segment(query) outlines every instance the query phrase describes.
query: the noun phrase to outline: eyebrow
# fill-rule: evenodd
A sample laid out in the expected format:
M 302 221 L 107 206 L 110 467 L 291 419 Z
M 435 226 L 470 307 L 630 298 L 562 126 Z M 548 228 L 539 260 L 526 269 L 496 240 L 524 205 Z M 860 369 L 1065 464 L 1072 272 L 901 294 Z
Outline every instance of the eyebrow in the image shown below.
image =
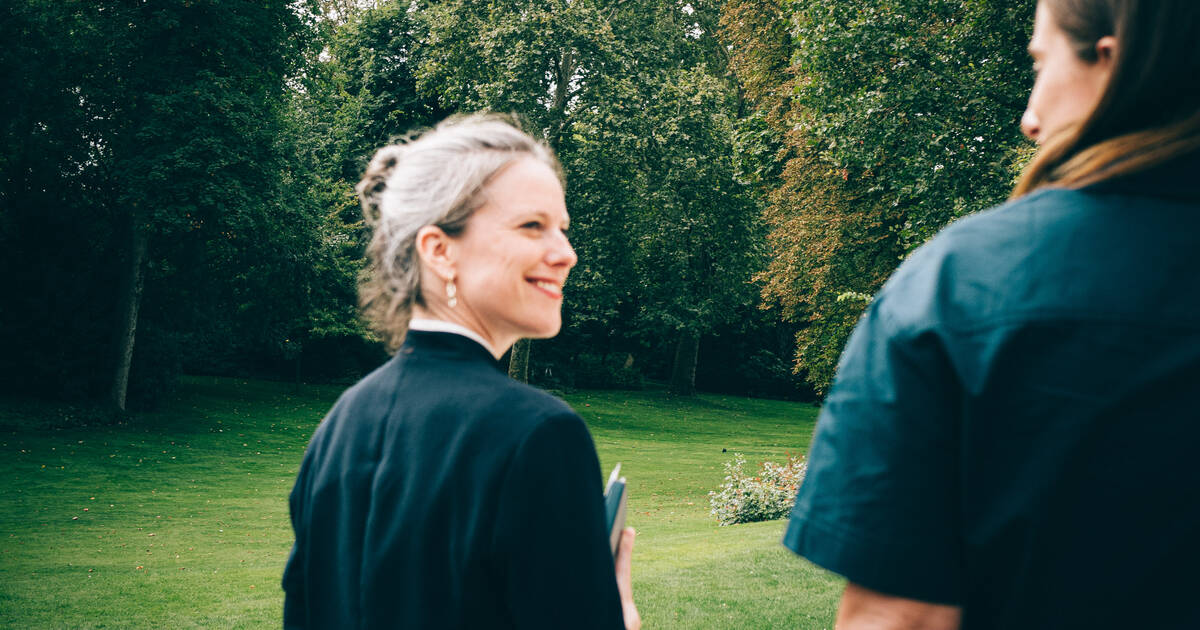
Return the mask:
M 524 212 L 528 215 L 532 215 L 547 221 L 552 216 L 551 212 L 542 209 L 534 208 L 527 208 Z M 569 228 L 571 221 L 569 215 L 564 218 L 562 222 L 564 230 Z

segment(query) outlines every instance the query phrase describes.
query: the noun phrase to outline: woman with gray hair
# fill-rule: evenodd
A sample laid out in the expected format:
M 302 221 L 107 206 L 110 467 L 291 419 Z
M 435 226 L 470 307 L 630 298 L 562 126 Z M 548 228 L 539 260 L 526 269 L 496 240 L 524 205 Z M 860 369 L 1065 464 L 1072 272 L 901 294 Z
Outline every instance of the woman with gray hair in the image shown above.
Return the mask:
M 550 149 L 495 115 L 450 118 L 422 136 L 378 150 L 357 190 L 373 234 L 367 249 L 370 266 L 359 291 L 366 316 L 395 356 L 343 394 L 313 435 L 289 500 L 296 541 L 283 576 L 285 628 L 639 628 L 630 582 L 633 529 L 626 529 L 614 563 L 606 529 L 597 455 L 584 422 L 563 401 L 506 377 L 496 362 L 520 338 L 551 338 L 561 327 L 562 287 L 577 258 L 565 235 L 568 224 L 560 168 Z

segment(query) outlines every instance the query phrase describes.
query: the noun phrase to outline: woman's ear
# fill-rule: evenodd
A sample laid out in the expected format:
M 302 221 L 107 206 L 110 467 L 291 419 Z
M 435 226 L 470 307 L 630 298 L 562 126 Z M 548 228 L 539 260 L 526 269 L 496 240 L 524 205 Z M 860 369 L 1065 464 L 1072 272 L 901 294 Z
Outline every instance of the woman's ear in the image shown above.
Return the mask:
M 1111 71 L 1115 63 L 1118 41 L 1113 35 L 1107 35 L 1098 39 L 1095 46 L 1097 63 L 1103 64 L 1106 70 Z
M 418 230 L 415 241 L 415 249 L 423 267 L 431 271 L 444 281 L 452 280 L 455 276 L 455 249 L 453 239 L 437 226 L 427 225 Z

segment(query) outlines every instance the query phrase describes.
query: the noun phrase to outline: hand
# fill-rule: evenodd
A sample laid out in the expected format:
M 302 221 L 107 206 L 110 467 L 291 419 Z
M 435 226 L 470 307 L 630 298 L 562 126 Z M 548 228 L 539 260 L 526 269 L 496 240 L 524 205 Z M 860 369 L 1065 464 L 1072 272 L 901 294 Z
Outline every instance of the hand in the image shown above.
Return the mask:
M 625 626 L 627 630 L 640 630 L 641 620 L 633 600 L 632 591 L 631 568 L 631 559 L 636 531 L 632 528 L 625 528 L 621 536 L 615 561 L 617 584 L 623 611 Z

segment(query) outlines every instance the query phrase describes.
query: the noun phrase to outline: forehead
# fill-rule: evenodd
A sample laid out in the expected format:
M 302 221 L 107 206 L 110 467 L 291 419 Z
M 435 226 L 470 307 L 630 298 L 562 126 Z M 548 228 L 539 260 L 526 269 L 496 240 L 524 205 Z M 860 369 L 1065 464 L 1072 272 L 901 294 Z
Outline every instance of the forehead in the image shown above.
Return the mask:
M 508 165 L 492 178 L 485 189 L 486 201 L 480 212 L 488 210 L 506 214 L 525 212 L 543 212 L 548 214 L 561 215 L 565 221 L 567 214 L 563 188 L 555 171 L 547 165 L 533 158 L 522 158 Z
M 1039 2 L 1037 5 L 1032 35 L 1028 48 L 1031 53 L 1044 51 L 1049 48 L 1056 37 L 1063 35 L 1050 11 L 1044 2 Z

